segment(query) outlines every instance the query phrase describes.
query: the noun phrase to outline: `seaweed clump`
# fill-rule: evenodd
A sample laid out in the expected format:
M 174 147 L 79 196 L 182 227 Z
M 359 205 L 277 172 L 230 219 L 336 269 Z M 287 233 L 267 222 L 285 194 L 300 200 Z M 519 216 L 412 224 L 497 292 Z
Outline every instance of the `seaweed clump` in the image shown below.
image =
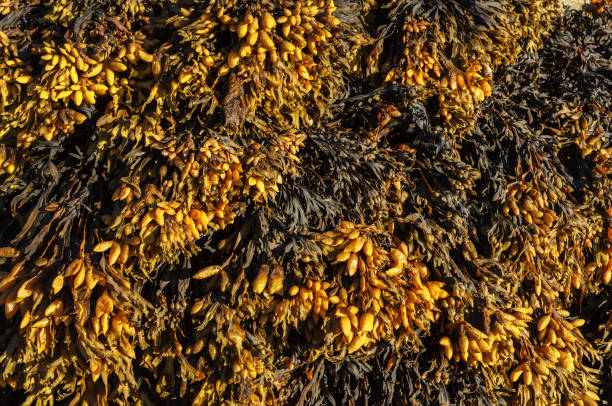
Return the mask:
M 599 0 L 576 11 L 560 10 L 555 1 L 444 2 L 222 1 L 177 1 L 161 0 L 12 2 L 0 3 L 0 279 L 0 387 L 23 392 L 23 404 L 300 404 L 432 404 L 593 405 L 610 394 L 611 352 L 612 208 L 609 177 L 612 111 L 612 6 Z

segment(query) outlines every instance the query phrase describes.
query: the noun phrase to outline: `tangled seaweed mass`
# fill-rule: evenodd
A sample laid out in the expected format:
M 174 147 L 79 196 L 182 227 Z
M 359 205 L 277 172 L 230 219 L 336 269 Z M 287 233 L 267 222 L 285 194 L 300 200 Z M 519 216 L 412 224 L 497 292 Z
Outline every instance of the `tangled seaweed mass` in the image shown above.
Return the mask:
M 0 397 L 26 405 L 161 405 L 338 405 L 467 404 L 592 406 L 612 394 L 612 159 L 612 4 L 601 0 L 569 12 L 553 0 L 336 0 L 0 0 L 0 306 Z

